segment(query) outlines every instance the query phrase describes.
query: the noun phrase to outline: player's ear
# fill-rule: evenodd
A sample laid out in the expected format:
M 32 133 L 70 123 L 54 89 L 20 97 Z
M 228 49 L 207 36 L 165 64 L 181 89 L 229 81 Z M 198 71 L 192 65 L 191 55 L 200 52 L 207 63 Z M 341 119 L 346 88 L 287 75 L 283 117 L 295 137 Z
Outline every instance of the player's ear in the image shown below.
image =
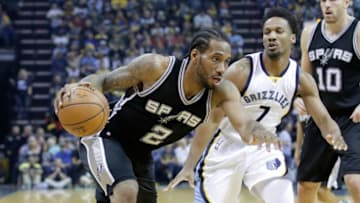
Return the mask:
M 291 34 L 291 35 L 290 39 L 292 44 L 295 44 L 296 42 L 296 35 L 295 34 Z
M 195 59 L 198 55 L 199 57 L 199 53 L 200 54 L 198 49 L 194 48 L 193 50 L 192 48 L 190 55 L 191 55 L 191 59 Z

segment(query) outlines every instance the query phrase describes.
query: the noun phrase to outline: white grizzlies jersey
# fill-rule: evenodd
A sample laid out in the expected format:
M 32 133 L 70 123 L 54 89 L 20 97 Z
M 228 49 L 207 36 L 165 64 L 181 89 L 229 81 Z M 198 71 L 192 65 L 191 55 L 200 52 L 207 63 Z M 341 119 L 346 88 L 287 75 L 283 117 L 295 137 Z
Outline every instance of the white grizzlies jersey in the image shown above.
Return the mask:
M 298 84 L 299 66 L 294 60 L 290 59 L 287 68 L 278 77 L 270 76 L 265 67 L 262 58 L 262 52 L 251 54 L 246 56 L 250 60 L 251 68 L 249 77 L 244 89 L 241 93 L 242 97 L 241 101 L 247 111 L 251 117 L 251 119 L 259 121 L 262 125 L 273 132 L 275 132 L 277 127 L 280 123 L 282 118 L 289 112 L 295 95 L 297 91 Z M 223 134 L 239 138 L 239 136 L 226 117 L 220 124 L 220 128 Z

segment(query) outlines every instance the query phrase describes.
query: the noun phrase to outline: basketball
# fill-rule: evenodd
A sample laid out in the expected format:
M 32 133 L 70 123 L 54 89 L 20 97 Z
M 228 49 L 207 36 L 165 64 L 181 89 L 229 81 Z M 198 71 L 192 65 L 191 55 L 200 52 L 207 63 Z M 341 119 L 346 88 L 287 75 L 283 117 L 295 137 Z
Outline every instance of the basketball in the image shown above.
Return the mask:
M 109 106 L 107 101 L 103 94 L 99 91 L 94 88 L 91 88 L 82 86 L 78 86 L 70 89 L 70 93 L 71 92 L 70 96 L 64 96 L 63 99 L 62 107 L 58 109 L 57 115 L 61 124 L 66 131 L 73 135 L 78 137 L 82 137 L 92 135 L 96 133 L 102 129 L 105 125 L 107 121 L 109 114 Z

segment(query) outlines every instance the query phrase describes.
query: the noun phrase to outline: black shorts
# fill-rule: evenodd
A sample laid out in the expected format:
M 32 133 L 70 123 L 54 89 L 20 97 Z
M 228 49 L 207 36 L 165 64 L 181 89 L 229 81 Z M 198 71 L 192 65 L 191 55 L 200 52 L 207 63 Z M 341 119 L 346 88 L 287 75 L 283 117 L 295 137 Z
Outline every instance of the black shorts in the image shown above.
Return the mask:
M 337 151 L 332 148 L 321 135 L 320 131 L 311 118 L 304 131 L 305 133 L 301 156 L 300 164 L 298 168 L 297 179 L 299 181 L 309 181 L 316 182 L 327 181 L 333 167 L 339 155 L 341 159 L 340 167 L 341 175 L 352 174 L 360 174 L 360 123 L 353 123 L 348 114 L 344 115 L 332 116 L 339 126 L 345 141 L 348 146 L 348 151 Z
M 139 186 L 138 203 L 156 203 L 156 192 L 154 174 L 154 169 L 151 152 L 142 152 L 138 148 L 134 153 L 124 149 L 121 143 L 117 140 L 109 138 L 97 137 L 85 137 L 80 140 L 80 157 L 87 169 L 92 175 L 97 182 L 96 197 L 97 202 L 110 202 L 109 197 L 112 193 L 112 188 L 116 183 L 130 179 L 137 180 Z

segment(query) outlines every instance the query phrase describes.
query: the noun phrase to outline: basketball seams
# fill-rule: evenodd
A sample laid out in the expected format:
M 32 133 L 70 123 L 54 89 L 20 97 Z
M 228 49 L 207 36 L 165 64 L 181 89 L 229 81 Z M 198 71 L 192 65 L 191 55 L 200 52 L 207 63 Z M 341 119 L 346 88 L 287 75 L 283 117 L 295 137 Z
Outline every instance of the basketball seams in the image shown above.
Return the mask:
M 99 114 L 104 112 L 104 110 L 100 110 L 100 111 L 92 116 L 87 118 L 87 119 L 74 123 L 68 124 L 62 122 L 62 125 L 71 126 L 80 124 L 84 122 L 86 122 L 94 118 L 99 115 Z
M 105 109 L 102 107 L 103 106 L 95 102 L 78 102 L 80 103 L 70 104 L 64 105 L 60 108 L 62 109 L 66 108 L 66 107 L 78 105 L 89 104 L 93 104 L 98 106 L 102 109 Z
M 105 100 L 99 95 L 97 94 L 100 93 L 99 91 L 95 89 L 95 91 L 90 89 L 90 88 L 81 87 L 77 87 L 80 88 L 82 90 L 92 93 L 101 103 L 105 103 L 107 108 L 108 108 L 108 104 L 107 100 Z
M 103 111 L 101 112 L 103 112 L 102 116 L 103 116 L 101 119 L 102 121 L 95 129 L 91 134 L 94 134 L 100 130 L 101 130 L 101 129 L 103 125 L 103 124 L 104 121 L 106 124 L 107 120 L 104 120 L 105 114 L 107 114 Z

